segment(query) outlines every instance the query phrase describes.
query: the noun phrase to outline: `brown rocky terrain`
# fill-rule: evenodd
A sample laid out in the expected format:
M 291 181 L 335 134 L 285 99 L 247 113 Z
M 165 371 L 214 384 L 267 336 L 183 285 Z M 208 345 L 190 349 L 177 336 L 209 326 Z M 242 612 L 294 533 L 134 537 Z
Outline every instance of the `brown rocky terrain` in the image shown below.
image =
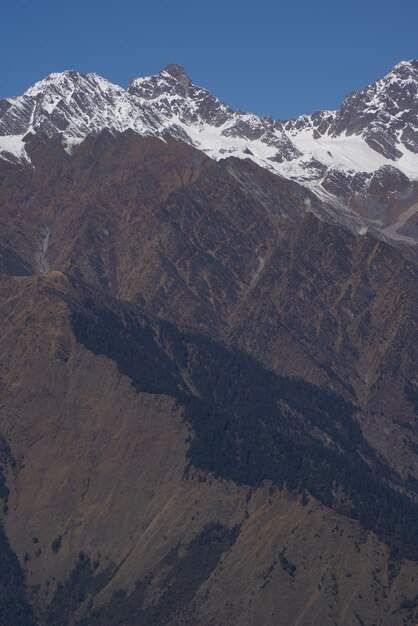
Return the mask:
M 143 305 L 148 311 L 171 321 L 239 345 L 277 372 L 302 377 L 318 384 L 329 385 L 361 405 L 364 411 L 364 427 L 372 441 L 398 468 L 404 476 L 418 477 L 414 447 L 415 411 L 410 400 L 416 374 L 416 269 L 394 249 L 370 235 L 355 237 L 340 227 L 334 228 L 314 218 L 310 211 L 318 212 L 320 204 L 315 196 L 295 183 L 270 174 L 253 163 L 230 158 L 216 163 L 191 147 L 171 139 L 142 138 L 129 132 L 115 137 L 105 130 L 99 137 L 86 140 L 69 157 L 59 144 L 33 142 L 31 156 L 35 168 L 0 163 L 4 170 L 2 187 L 3 265 L 8 274 L 43 273 L 51 267 L 94 284 L 123 299 Z
M 9 540 L 27 574 L 28 595 L 42 623 L 131 624 L 254 624 L 394 624 L 413 623 L 418 566 L 389 547 L 355 521 L 333 511 L 312 497 L 278 489 L 269 480 L 253 488 L 194 469 L 185 473 L 191 431 L 180 402 L 167 394 L 139 392 L 113 359 L 93 353 L 76 340 L 71 319 L 75 311 L 90 313 L 96 296 L 96 306 L 121 313 L 124 309 L 54 271 L 42 277 L 2 278 L 1 389 L 2 432 L 11 447 L 15 465 L 5 469 L 9 488 L 8 511 L 3 520 Z M 157 322 L 150 320 L 153 336 L 165 345 Z M 191 373 L 174 384 L 192 388 Z
M 230 158 L 216 162 L 182 142 L 103 132 L 66 153 L 58 141 L 33 139 L 28 144 L 32 164 L 0 162 L 0 364 L 0 481 L 9 568 L 0 574 L 0 587 L 13 570 L 17 584 L 4 586 L 3 619 L 6 603 L 25 593 L 33 611 L 15 623 L 66 624 L 303 624 L 413 624 L 416 619 L 417 544 L 415 538 L 417 479 L 417 268 L 397 250 L 370 235 L 358 236 L 321 218 L 328 210 L 312 193 L 249 162 Z

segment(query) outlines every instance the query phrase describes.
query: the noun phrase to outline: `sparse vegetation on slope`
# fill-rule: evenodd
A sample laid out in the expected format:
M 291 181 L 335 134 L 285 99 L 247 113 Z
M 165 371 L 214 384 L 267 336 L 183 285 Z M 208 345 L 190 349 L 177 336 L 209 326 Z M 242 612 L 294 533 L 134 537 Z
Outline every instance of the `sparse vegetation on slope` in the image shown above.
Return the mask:
M 193 427 L 195 436 L 191 443 L 189 457 L 191 465 L 246 485 L 257 486 L 267 478 L 278 486 L 301 491 L 305 489 L 325 504 L 346 513 L 390 543 L 398 545 L 410 555 L 418 554 L 418 506 L 408 497 L 390 486 L 389 479 L 396 480 L 396 476 L 379 459 L 365 440 L 355 419 L 355 407 L 334 393 L 321 389 L 303 381 L 280 376 L 262 367 L 258 362 L 236 349 L 228 349 L 204 336 L 183 334 L 168 323 L 161 323 L 153 332 L 149 319 L 136 317 L 128 308 L 121 312 L 89 306 L 89 313 L 74 312 L 71 319 L 76 339 L 94 353 L 105 355 L 116 362 L 121 372 L 130 377 L 137 391 L 174 395 L 185 408 L 185 418 Z M 181 376 L 185 370 L 195 392 L 187 391 Z

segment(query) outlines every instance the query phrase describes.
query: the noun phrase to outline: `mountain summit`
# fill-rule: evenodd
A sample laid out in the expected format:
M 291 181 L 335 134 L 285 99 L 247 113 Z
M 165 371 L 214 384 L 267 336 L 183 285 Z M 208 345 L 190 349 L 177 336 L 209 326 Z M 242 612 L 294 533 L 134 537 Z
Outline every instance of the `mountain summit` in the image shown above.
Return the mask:
M 26 142 L 35 136 L 59 137 L 69 151 L 90 135 L 96 135 L 105 129 L 118 133 L 130 130 L 142 136 L 173 137 L 203 151 L 210 157 L 217 160 L 231 156 L 242 159 L 249 159 L 271 172 L 303 184 L 325 201 L 333 205 L 338 219 L 354 228 L 365 228 L 380 231 L 392 226 L 386 214 L 376 215 L 376 208 L 365 205 L 362 193 L 378 173 L 379 180 L 394 167 L 407 178 L 403 195 L 394 197 L 394 203 L 409 209 L 417 199 L 414 181 L 418 167 L 418 61 L 399 62 L 387 75 L 360 91 L 349 95 L 337 111 L 319 111 L 287 122 L 234 110 L 207 90 L 193 84 L 181 65 L 171 64 L 153 76 L 133 79 L 126 90 L 94 74 L 83 74 L 72 71 L 51 74 L 30 88 L 20 97 L 4 99 L 0 102 L 0 156 L 5 159 L 30 160 Z M 385 235 L 407 243 L 410 231 L 401 238 L 396 227 L 385 231 Z M 388 176 L 382 185 L 390 192 L 393 177 Z
M 147 99 L 155 98 L 164 93 L 167 95 L 171 93 L 186 97 L 190 96 L 190 90 L 193 85 L 185 70 L 182 66 L 175 64 L 169 64 L 159 73 L 153 76 L 146 78 L 137 78 L 130 81 L 128 89 L 129 92 Z M 152 90 L 151 86 L 155 87 Z
M 190 85 L 191 81 L 186 72 L 184 68 L 180 65 L 174 63 L 172 64 L 168 64 L 165 68 L 164 66 L 163 72 L 170 74 L 174 78 L 183 84 L 186 83 Z
M 5 99 L 1 103 L 0 132 L 3 139 L 0 143 L 3 153 L 11 151 L 12 137 L 23 137 L 28 131 L 57 133 L 73 142 L 106 128 L 119 131 L 129 128 L 140 134 L 162 135 L 167 132 L 200 148 L 216 159 L 230 153 L 244 159 L 250 157 L 266 168 L 296 179 L 306 178 L 310 155 L 327 167 L 333 165 L 340 169 L 370 172 L 391 162 L 409 176 L 416 166 L 418 122 L 418 62 L 413 60 L 399 63 L 384 77 L 362 91 L 349 95 L 337 111 L 318 112 L 286 122 L 233 110 L 209 92 L 193 84 L 183 68 L 176 64 L 167 65 L 161 72 L 153 76 L 133 79 L 126 90 L 94 74 L 83 74 L 72 71 L 52 74 L 37 83 L 20 97 Z M 15 156 L 22 157 L 21 145 Z M 332 154 L 331 160 L 326 158 L 323 152 Z M 328 142 L 326 151 L 322 148 L 324 140 Z

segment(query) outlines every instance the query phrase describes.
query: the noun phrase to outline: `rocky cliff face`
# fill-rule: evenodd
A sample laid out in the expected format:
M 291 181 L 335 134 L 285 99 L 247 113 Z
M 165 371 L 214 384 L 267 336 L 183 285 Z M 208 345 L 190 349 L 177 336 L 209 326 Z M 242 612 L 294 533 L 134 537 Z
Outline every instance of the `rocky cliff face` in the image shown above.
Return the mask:
M 415 62 L 398 65 L 384 80 L 347 99 L 338 113 L 322 113 L 284 123 L 235 111 L 192 83 L 179 66 L 169 66 L 157 76 L 134 80 L 126 91 L 95 76 L 68 72 L 46 78 L 22 96 L 1 103 L 0 216 L 0 479 L 1 519 L 0 624 L 240 624 L 411 624 L 415 621 L 418 529 L 417 345 L 416 184 L 404 163 L 416 154 L 408 139 L 406 109 L 415 107 Z M 347 167 L 360 144 L 380 167 Z

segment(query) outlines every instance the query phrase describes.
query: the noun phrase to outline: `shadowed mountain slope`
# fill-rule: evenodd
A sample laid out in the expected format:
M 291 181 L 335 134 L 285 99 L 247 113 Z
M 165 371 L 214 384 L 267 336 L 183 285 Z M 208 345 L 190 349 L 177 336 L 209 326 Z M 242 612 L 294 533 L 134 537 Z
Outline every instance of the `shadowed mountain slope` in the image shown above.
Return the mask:
M 228 623 L 247 623 L 251 620 L 313 623 L 299 602 L 290 607 L 265 601 L 275 588 L 310 601 L 318 623 L 354 623 L 344 618 L 349 600 L 350 613 L 399 625 L 405 617 L 404 595 L 412 593 L 415 564 L 401 559 L 404 547 L 413 555 L 415 506 L 395 490 L 397 478 L 366 442 L 355 419 L 356 408 L 337 396 L 299 380 L 281 377 L 264 369 L 243 353 L 140 313 L 55 271 L 39 278 L 2 278 L 2 386 L 2 430 L 16 464 L 4 467 L 10 492 L 4 524 L 12 546 L 24 564 L 30 598 L 41 623 L 156 623 L 162 619 L 171 624 L 190 623 L 208 624 L 219 615 Z M 363 579 L 362 598 L 353 592 Z M 334 560 L 340 550 L 349 561 Z M 367 530 L 373 527 L 385 544 Z M 328 553 L 330 563 L 319 564 Z

